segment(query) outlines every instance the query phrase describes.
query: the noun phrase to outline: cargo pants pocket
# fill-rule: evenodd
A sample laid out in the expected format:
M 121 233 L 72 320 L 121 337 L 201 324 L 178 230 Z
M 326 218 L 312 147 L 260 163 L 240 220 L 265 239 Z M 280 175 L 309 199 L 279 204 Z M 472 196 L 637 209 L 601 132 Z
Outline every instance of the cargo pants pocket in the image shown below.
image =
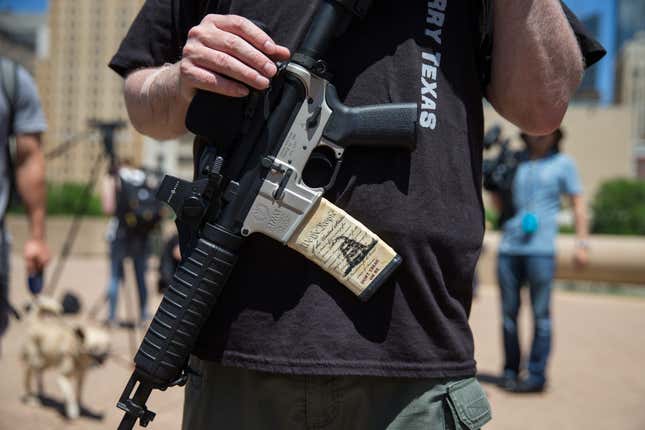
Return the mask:
M 195 357 L 190 357 L 187 379 L 187 382 L 185 386 L 185 407 L 189 407 L 194 408 L 199 402 L 201 397 L 203 384 L 203 373 L 200 360 Z
M 185 387 L 182 426 L 182 430 L 194 430 L 207 428 L 202 426 L 202 421 L 208 417 L 208 396 L 203 394 L 204 378 L 203 369 L 200 360 L 191 355 L 189 362 L 189 368 L 188 379 Z
M 485 393 L 478 381 L 474 378 L 469 378 L 448 385 L 446 400 L 447 404 L 446 411 L 447 424 L 451 421 L 455 430 L 477 430 L 481 428 L 492 419 L 491 408 Z M 451 428 L 448 424 L 447 429 Z

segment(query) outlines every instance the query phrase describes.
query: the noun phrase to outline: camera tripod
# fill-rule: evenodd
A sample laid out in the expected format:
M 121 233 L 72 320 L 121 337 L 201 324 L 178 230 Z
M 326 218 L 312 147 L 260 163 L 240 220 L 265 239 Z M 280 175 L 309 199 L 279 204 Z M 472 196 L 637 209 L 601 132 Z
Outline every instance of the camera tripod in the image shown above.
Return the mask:
M 116 163 L 115 138 L 118 131 L 125 127 L 126 123 L 122 121 L 109 121 L 89 120 L 90 129 L 69 138 L 63 143 L 52 150 L 45 155 L 47 160 L 56 158 L 66 153 L 77 144 L 98 133 L 100 136 L 102 149 L 96 157 L 92 164 L 89 177 L 83 187 L 80 198 L 64 241 L 58 258 L 52 274 L 44 290 L 45 294 L 52 295 L 56 292 L 66 265 L 80 231 L 83 220 L 90 206 L 92 192 L 95 188 L 106 161 L 111 169 Z M 97 315 L 107 301 L 107 295 L 101 294 L 91 306 L 87 316 L 92 320 L 96 320 Z M 134 307 L 131 295 L 126 290 L 123 295 L 127 321 L 134 321 Z M 128 333 L 128 342 L 130 353 L 133 354 L 136 350 L 138 334 L 138 326 L 134 323 Z M 128 367 L 132 366 L 128 362 Z

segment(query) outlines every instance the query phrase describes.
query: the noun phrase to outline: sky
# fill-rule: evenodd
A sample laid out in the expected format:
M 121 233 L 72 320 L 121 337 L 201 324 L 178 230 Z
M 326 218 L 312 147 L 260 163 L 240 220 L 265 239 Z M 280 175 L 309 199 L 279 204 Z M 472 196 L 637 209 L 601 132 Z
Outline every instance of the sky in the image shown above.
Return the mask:
M 31 13 L 45 12 L 47 10 L 48 0 L 0 0 L 0 11 L 4 11 L 9 10 L 13 12 L 24 13 L 28 12 Z

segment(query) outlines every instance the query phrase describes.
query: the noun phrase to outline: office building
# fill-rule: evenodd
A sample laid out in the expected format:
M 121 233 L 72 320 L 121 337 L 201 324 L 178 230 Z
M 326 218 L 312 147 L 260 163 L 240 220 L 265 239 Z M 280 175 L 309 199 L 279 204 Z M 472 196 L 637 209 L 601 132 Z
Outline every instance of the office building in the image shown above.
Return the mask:
M 72 137 L 87 132 L 89 119 L 112 120 L 126 120 L 127 116 L 122 94 L 122 79 L 107 67 L 108 63 L 142 4 L 144 0 L 97 0 L 89 1 L 67 0 L 57 0 L 50 3 L 48 19 L 49 35 L 49 54 L 37 62 L 35 73 L 49 125 L 45 138 L 45 147 L 48 151 Z M 82 182 L 87 180 L 95 165 L 95 160 L 102 152 L 99 137 L 82 138 L 63 155 L 48 162 L 47 169 L 48 180 L 56 182 Z M 116 149 L 119 155 L 140 163 L 144 138 L 129 127 L 118 133 Z

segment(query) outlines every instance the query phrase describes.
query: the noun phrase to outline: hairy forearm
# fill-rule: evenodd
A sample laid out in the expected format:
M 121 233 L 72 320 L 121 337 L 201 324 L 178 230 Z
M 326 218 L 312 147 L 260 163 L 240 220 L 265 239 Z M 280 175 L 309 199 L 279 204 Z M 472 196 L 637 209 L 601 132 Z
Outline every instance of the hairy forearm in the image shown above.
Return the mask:
M 230 97 L 243 97 L 249 94 L 249 87 L 264 91 L 270 84 L 270 80 L 277 72 L 275 61 L 287 61 L 290 57 L 290 51 L 285 47 L 276 44 L 267 34 L 246 18 L 234 15 L 209 14 L 196 26 L 190 29 L 187 41 L 182 51 L 182 60 L 172 65 L 134 71 L 125 80 L 125 99 L 130 118 L 136 129 L 142 133 L 161 140 L 177 137 L 186 132 L 184 121 L 189 104 L 197 89 L 203 90 Z
M 571 96 L 580 83 L 584 69 L 582 55 L 573 32 L 558 0 L 496 0 L 494 14 L 495 26 L 491 85 L 488 90 L 488 98 L 497 110 L 505 117 L 525 131 L 537 135 L 546 134 L 558 127 L 565 113 Z
M 179 82 L 179 63 L 171 65 L 134 71 L 126 78 L 124 91 L 127 110 L 134 127 L 141 133 L 159 140 L 165 140 L 178 137 L 186 132 L 184 121 L 190 100 L 190 94 L 182 94 Z
M 45 233 L 46 198 L 45 169 L 45 164 L 44 155 L 41 148 L 39 135 L 18 135 L 17 141 L 16 184 L 26 210 L 29 222 L 30 237 L 34 239 L 40 240 L 44 239 Z

